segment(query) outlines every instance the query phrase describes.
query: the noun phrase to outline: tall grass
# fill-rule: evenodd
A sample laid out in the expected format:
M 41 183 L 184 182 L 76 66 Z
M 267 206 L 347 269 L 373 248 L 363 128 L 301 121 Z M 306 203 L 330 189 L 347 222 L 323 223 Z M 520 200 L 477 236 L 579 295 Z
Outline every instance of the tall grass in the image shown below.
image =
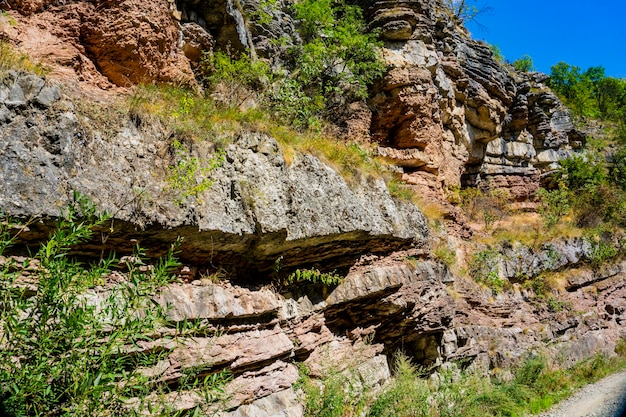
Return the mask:
M 599 354 L 568 369 L 561 369 L 549 366 L 545 356 L 531 356 L 513 371 L 512 377 L 505 379 L 476 372 L 469 372 L 450 369 L 441 370 L 429 378 L 404 355 L 399 354 L 394 357 L 394 378 L 383 390 L 375 394 L 362 393 L 360 398 L 348 397 L 350 391 L 345 389 L 347 383 L 338 383 L 335 377 L 322 380 L 307 402 L 314 398 L 315 404 L 341 404 L 331 413 L 320 413 L 321 408 L 307 408 L 307 416 L 327 415 L 340 417 L 356 415 L 350 404 L 369 404 L 364 412 L 367 417 L 477 417 L 500 416 L 522 416 L 539 413 L 546 410 L 584 385 L 593 382 L 612 373 L 626 368 L 626 343 L 620 342 L 616 351 L 620 354 L 610 358 Z M 311 391 L 305 389 L 305 393 L 311 395 Z

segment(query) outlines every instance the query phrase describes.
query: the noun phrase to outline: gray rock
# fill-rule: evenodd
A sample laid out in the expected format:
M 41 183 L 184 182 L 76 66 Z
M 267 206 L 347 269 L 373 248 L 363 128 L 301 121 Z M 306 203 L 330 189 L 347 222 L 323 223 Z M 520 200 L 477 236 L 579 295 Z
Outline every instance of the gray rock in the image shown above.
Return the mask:
M 20 107 L 26 105 L 26 99 L 23 91 L 21 87 L 18 83 L 15 83 L 9 87 L 8 95 L 7 99 L 2 102 L 8 107 Z
M 38 95 L 36 97 L 34 101 L 41 106 L 45 108 L 50 107 L 53 103 L 61 98 L 61 94 L 60 90 L 58 86 L 47 86 L 42 88 Z
M 251 416 L 258 417 L 300 417 L 304 416 L 304 408 L 295 392 L 291 388 L 286 390 L 274 393 L 266 397 L 261 398 L 249 404 L 242 405 L 235 410 L 230 412 L 220 412 L 215 415 L 218 417 L 247 417 Z

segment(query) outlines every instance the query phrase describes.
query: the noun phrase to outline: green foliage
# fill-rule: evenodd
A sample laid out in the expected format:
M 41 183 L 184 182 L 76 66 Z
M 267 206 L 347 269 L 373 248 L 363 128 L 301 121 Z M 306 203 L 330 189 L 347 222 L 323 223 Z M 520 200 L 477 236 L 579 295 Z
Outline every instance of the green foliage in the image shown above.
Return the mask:
M 253 94 L 261 97 L 261 103 L 282 118 L 298 127 L 315 126 L 319 124 L 318 118 L 328 115 L 334 107 L 367 97 L 367 87 L 384 72 L 385 68 L 379 52 L 380 44 L 375 33 L 368 33 L 360 8 L 338 0 L 303 0 L 292 5 L 303 43 L 289 47 L 286 68 L 291 74 L 286 74 L 284 70 L 273 71 L 265 61 L 255 59 L 245 54 L 234 56 L 221 52 L 206 56 L 202 64 L 208 85 L 213 88 L 221 83 L 226 85 L 225 89 L 229 105 L 238 106 Z
M 614 352 L 618 355 L 623 358 L 626 358 L 626 339 L 621 338 L 617 343 L 614 349 Z
M 559 186 L 559 191 L 553 191 L 549 198 L 560 199 L 568 198 L 568 204 L 573 210 L 578 225 L 588 227 L 595 227 L 603 223 L 618 225 L 626 225 L 626 194 L 623 189 L 623 175 L 621 171 L 621 157 L 623 151 L 618 151 L 617 156 L 617 162 L 611 170 L 608 169 L 606 161 L 598 155 L 591 153 L 583 155 L 575 155 L 559 162 L 561 166 L 554 177 Z M 546 200 L 548 204 L 547 211 L 548 215 L 552 215 L 549 204 L 554 202 Z M 547 196 L 547 192 L 541 192 L 541 196 Z
M 499 270 L 499 265 L 501 257 L 500 253 L 494 249 L 486 249 L 473 255 L 471 259 L 468 263 L 468 274 L 477 282 L 484 284 L 497 294 L 501 292 L 504 288 L 506 280 L 500 277 Z
M 537 194 L 540 201 L 540 206 L 538 207 L 538 211 L 542 218 L 546 227 L 550 228 L 557 224 L 561 219 L 564 216 L 570 212 L 570 201 L 571 197 L 568 190 L 565 186 L 561 186 L 558 188 L 553 190 L 539 189 Z
M 465 211 L 468 216 L 473 220 L 482 220 L 485 225 L 485 229 L 489 231 L 496 221 L 501 220 L 503 216 L 507 213 L 508 195 L 504 192 L 500 190 L 493 190 L 483 191 L 477 188 L 469 187 L 458 191 L 456 195 L 452 197 Z
M 444 0 L 444 4 L 452 14 L 452 15 L 457 21 L 462 22 L 475 20 L 482 10 L 478 8 L 475 4 L 470 4 L 470 1 L 462 0 Z
M 334 273 L 323 273 L 316 269 L 298 269 L 287 277 L 286 282 L 289 285 L 294 283 L 303 282 L 308 282 L 316 284 L 319 283 L 326 285 L 339 285 L 344 278 Z
M 292 51 L 296 58 L 296 67 L 301 71 L 297 76 L 305 90 L 314 90 L 313 95 L 321 93 L 328 104 L 340 104 L 340 95 L 348 99 L 361 99 L 367 97 L 367 86 L 382 75 L 385 68 L 380 58 L 378 49 L 381 45 L 375 33 L 366 33 L 366 25 L 359 7 L 347 5 L 344 1 L 318 0 L 306 0 L 294 4 L 297 19 L 301 21 L 301 33 L 305 41 L 301 48 Z
M 213 182 L 209 177 L 211 173 L 222 165 L 224 161 L 224 151 L 220 149 L 207 161 L 202 161 L 196 157 L 192 157 L 181 142 L 175 140 L 172 145 L 174 149 L 176 157 L 176 162 L 168 167 L 168 172 L 166 180 L 170 189 L 178 193 L 174 202 L 181 206 L 186 199 L 192 197 L 200 203 L 199 195 L 212 186 Z
M 224 92 L 217 98 L 228 106 L 237 107 L 243 104 L 246 100 L 256 96 L 258 92 L 265 93 L 274 80 L 275 76 L 268 63 L 262 60 L 254 59 L 248 54 L 244 53 L 237 55 L 232 55 L 226 52 L 216 51 L 204 55 L 201 61 L 201 67 L 206 75 L 205 82 L 210 89 L 214 89 L 221 84 Z
M 499 46 L 498 46 L 494 44 L 490 44 L 489 46 L 492 52 L 494 59 L 500 63 L 504 63 L 504 56 Z
M 590 187 L 595 187 L 606 182 L 607 173 L 606 168 L 597 155 L 589 153 L 584 155 L 574 155 L 570 157 L 559 161 L 561 167 L 558 171 L 555 177 L 557 181 L 564 183 L 568 190 L 581 190 Z
M 626 147 L 619 150 L 613 155 L 612 160 L 613 164 L 610 170 L 610 177 L 611 181 L 620 186 L 622 190 L 626 191 Z
M 534 64 L 532 58 L 528 55 L 524 55 L 512 63 L 513 67 L 518 71 L 523 72 L 529 72 L 534 71 Z
M 331 370 L 320 380 L 316 380 L 310 377 L 308 370 L 303 364 L 300 368 L 300 377 L 296 385 L 304 391 L 305 399 L 305 417 L 339 417 L 350 415 L 356 411 L 364 408 L 364 397 L 360 395 L 363 392 L 354 383 L 359 379 L 349 371 L 342 373 Z
M 576 115 L 584 117 L 598 117 L 619 122 L 624 126 L 626 114 L 626 79 L 619 79 L 605 76 L 605 71 L 603 67 L 591 67 L 582 73 L 580 68 L 568 64 L 562 61 L 551 67 L 549 86 L 561 96 L 572 109 Z
M 456 260 L 456 256 L 454 250 L 450 248 L 449 244 L 440 244 L 435 247 L 433 251 L 433 256 L 437 259 L 444 263 L 446 266 L 450 267 L 454 264 Z
M 391 417 L 395 416 L 418 417 L 422 416 L 426 417 L 430 415 L 431 404 L 428 400 L 431 393 L 427 384 L 421 382 L 419 379 L 421 375 L 405 354 L 397 353 L 394 357 L 394 378 L 393 383 L 389 384 L 376 398 L 370 407 L 367 417 Z
M 272 20 L 272 12 L 276 11 L 278 6 L 278 0 L 259 0 L 259 5 L 256 9 L 251 12 L 253 20 L 260 25 L 268 25 Z
M 87 268 L 69 258 L 67 250 L 92 238 L 94 228 L 103 224 L 109 217 L 97 213 L 95 206 L 79 194 L 75 194 L 74 202 L 59 219 L 56 228 L 34 257 L 37 264 L 36 290 L 31 290 L 20 281 L 20 269 L 6 262 L 0 269 L 0 321 L 2 328 L 0 336 L 0 410 L 4 415 L 25 416 L 42 416 L 131 415 L 140 409 L 130 409 L 128 399 L 136 398 L 147 407 L 150 401 L 144 401 L 150 393 L 170 391 L 166 384 L 139 371 L 155 364 L 167 355 L 167 351 L 143 351 L 139 346 L 165 322 L 165 311 L 150 299 L 158 286 L 171 280 L 171 268 L 178 264 L 170 256 L 153 269 L 143 270 L 129 262 L 125 281 L 111 286 L 103 298 L 98 301 L 84 291 L 88 288 L 97 285 L 117 261 L 111 257 Z M 207 383 L 203 388 L 208 392 L 219 386 Z M 4 242 L 0 247 L 6 246 L 7 233 L 2 234 Z
M 402 181 L 395 178 L 391 178 L 386 181 L 386 184 L 391 196 L 397 199 L 407 201 L 412 201 L 414 198 L 414 194 L 412 190 Z
M 590 241 L 592 245 L 591 251 L 589 254 L 589 261 L 593 269 L 597 269 L 606 262 L 611 260 L 620 254 L 620 249 L 611 242 L 604 239 L 602 234 L 596 235 L 587 236 L 588 241 Z
M 551 368 L 545 357 L 534 355 L 530 356 L 513 370 L 513 378 L 501 379 L 496 376 L 487 376 L 476 372 L 451 369 L 441 369 L 429 379 L 404 355 L 400 353 L 394 356 L 392 380 L 372 398 L 370 393 L 361 390 L 353 383 L 359 376 L 349 372 L 343 373 L 330 372 L 321 381 L 310 378 L 305 367 L 301 368 L 301 377 L 298 383 L 305 393 L 306 415 L 335 417 L 359 415 L 370 417 L 472 417 L 495 416 L 519 416 L 540 413 L 566 397 L 583 385 L 626 367 L 626 359 L 622 356 L 610 358 L 600 354 L 566 369 Z M 615 348 L 621 352 L 625 351 L 623 342 Z M 363 407 L 369 403 L 369 408 Z
M 49 69 L 40 63 L 33 62 L 27 55 L 19 52 L 9 43 L 5 40 L 0 40 L 0 71 L 13 70 L 23 70 L 34 73 L 41 76 L 45 76 L 49 71 Z

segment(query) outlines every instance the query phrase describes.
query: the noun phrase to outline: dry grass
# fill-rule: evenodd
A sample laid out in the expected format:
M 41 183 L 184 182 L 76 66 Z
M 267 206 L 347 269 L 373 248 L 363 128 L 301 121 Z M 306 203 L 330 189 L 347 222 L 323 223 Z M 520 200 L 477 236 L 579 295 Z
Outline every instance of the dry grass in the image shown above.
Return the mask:
M 574 222 L 568 217 L 563 218 L 559 223 L 552 227 L 546 228 L 540 214 L 533 212 L 519 212 L 508 215 L 497 221 L 491 231 L 486 231 L 478 224 L 474 225 L 475 230 L 479 231 L 483 235 L 477 240 L 481 243 L 490 245 L 502 241 L 519 242 L 527 246 L 535 247 L 541 244 L 557 238 L 565 238 L 578 237 L 582 236 L 583 232 L 581 228 L 575 226 Z
M 47 67 L 41 63 L 32 61 L 27 54 L 19 53 L 12 45 L 5 41 L 0 41 L 0 70 L 4 71 L 11 70 L 22 70 L 34 73 L 40 76 L 44 76 L 50 71 Z
M 211 98 L 206 98 L 194 92 L 184 88 L 168 86 L 139 86 L 128 102 L 129 112 L 142 117 L 157 116 L 168 129 L 182 133 L 195 140 L 208 140 L 222 146 L 228 144 L 242 131 L 254 131 L 268 134 L 277 140 L 287 164 L 291 164 L 297 153 L 311 153 L 335 168 L 347 181 L 361 175 L 370 176 L 378 176 L 384 171 L 383 164 L 379 159 L 373 156 L 372 150 L 355 143 L 347 143 L 329 134 L 322 129 L 302 131 L 277 122 L 270 113 L 258 108 L 241 109 L 236 107 L 226 107 L 217 105 Z

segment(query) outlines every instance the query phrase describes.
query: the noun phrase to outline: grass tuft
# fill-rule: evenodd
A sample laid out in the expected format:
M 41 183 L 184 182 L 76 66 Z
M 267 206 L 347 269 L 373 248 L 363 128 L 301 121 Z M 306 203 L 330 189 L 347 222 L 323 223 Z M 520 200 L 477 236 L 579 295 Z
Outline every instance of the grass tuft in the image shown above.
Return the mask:
M 34 73 L 40 76 L 44 76 L 50 71 L 47 67 L 41 63 L 34 62 L 28 55 L 19 52 L 8 42 L 0 40 L 0 70 L 4 71 L 11 70 L 21 70 Z

